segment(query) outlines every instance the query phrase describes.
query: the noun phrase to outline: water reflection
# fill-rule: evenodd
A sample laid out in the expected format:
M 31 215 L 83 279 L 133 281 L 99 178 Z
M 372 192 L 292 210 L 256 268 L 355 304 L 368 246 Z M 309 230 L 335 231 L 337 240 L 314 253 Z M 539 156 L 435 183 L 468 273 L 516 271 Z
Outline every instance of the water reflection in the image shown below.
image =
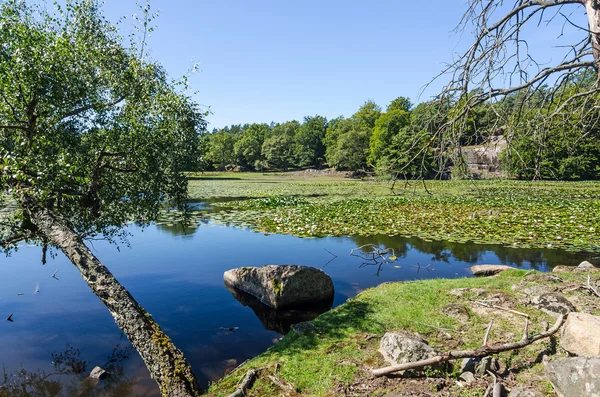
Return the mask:
M 244 306 L 251 308 L 265 329 L 274 331 L 281 334 L 285 334 L 289 333 L 292 325 L 305 321 L 309 321 L 314 319 L 332 308 L 333 300 L 333 295 L 331 300 L 303 307 L 291 309 L 275 309 L 263 304 L 259 299 L 226 283 L 225 287 L 230 291 L 234 298 L 240 302 Z
M 518 249 L 496 245 L 465 244 L 387 236 L 353 237 L 299 238 L 288 235 L 265 235 L 247 230 L 201 222 L 190 229 L 181 229 L 174 220 L 142 230 L 135 225 L 129 226 L 131 249 L 123 247 L 119 251 L 104 242 L 93 242 L 93 249 L 121 282 L 153 316 L 178 347 L 184 351 L 203 386 L 218 379 L 238 364 L 266 350 L 298 319 L 297 313 L 272 313 L 223 287 L 223 272 L 238 267 L 271 264 L 296 264 L 321 268 L 333 279 L 335 291 L 333 306 L 339 305 L 362 290 L 387 282 L 432 278 L 449 278 L 471 276 L 467 268 L 476 263 L 502 264 L 547 271 L 556 265 L 577 265 L 584 259 L 598 265 L 598 260 L 591 255 L 544 249 Z M 82 349 L 80 359 L 92 363 L 104 362 L 119 339 L 120 331 L 106 309 L 90 291 L 73 265 L 60 253 L 49 259 L 46 266 L 41 266 L 39 249 L 23 246 L 10 257 L 0 257 L 0 320 L 14 312 L 13 322 L 0 321 L 0 367 L 4 366 L 9 375 L 16 374 L 24 367 L 30 380 L 31 369 L 42 368 L 47 374 L 55 371 L 49 364 L 48 351 L 61 350 L 68 341 Z M 125 371 L 130 377 L 113 390 L 134 390 L 129 394 L 147 396 L 160 394 L 138 355 L 134 354 L 127 362 Z M 362 265 L 365 261 L 349 254 L 352 249 L 366 244 L 392 250 L 397 259 L 376 267 Z M 68 375 L 76 382 L 68 388 L 40 384 L 40 390 L 53 387 L 64 395 L 80 386 L 81 379 L 86 373 Z M 16 375 L 4 381 L 3 393 L 7 394 L 7 382 L 19 379 Z M 126 384 L 134 375 L 138 382 L 129 389 Z M 234 332 L 220 331 L 230 327 L 240 327 Z M 59 281 L 50 276 L 57 268 Z M 115 391 L 112 396 L 124 396 L 128 393 Z M 52 394 L 37 392 L 40 397 Z M 32 294 L 38 284 L 40 292 Z M 317 315 L 320 309 L 306 316 Z M 202 214 L 208 209 L 198 207 Z
M 124 364 L 136 350 L 126 342 L 123 348 L 120 343 L 113 349 L 106 362 L 100 364 L 99 366 L 108 373 L 100 379 L 95 379 L 88 376 L 93 365 L 81 358 L 81 350 L 67 344 L 62 350 L 51 352 L 50 356 L 53 367 L 51 371 L 37 370 L 22 368 L 12 373 L 7 373 L 4 367 L 0 384 L 0 397 L 88 397 L 96 396 L 125 397 L 134 395 L 137 381 L 135 377 L 130 377 L 125 373 Z

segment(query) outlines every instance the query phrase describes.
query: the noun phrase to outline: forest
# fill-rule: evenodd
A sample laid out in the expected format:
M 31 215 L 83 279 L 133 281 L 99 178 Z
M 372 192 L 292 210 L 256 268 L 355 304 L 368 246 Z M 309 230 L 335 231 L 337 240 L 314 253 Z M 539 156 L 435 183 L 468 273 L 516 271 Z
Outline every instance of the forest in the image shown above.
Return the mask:
M 353 171 L 357 174 L 374 173 L 380 177 L 399 176 L 410 178 L 439 178 L 451 172 L 453 178 L 469 177 L 460 148 L 488 143 L 491 137 L 502 137 L 508 142 L 500 157 L 502 170 L 506 176 L 527 179 L 575 180 L 597 179 L 600 175 L 600 146 L 597 110 L 575 115 L 585 120 L 555 120 L 535 134 L 529 124 L 510 125 L 510 118 L 535 120 L 550 115 L 558 109 L 568 112 L 568 107 L 581 106 L 576 100 L 566 99 L 590 89 L 596 80 L 593 70 L 589 69 L 573 75 L 559 91 L 545 87 L 515 92 L 498 100 L 489 100 L 470 109 L 459 134 L 455 137 L 440 133 L 440 128 L 451 120 L 465 102 L 465 98 L 458 100 L 444 99 L 427 101 L 414 106 L 408 98 L 400 96 L 384 108 L 369 99 L 351 116 L 328 119 L 322 115 L 307 116 L 301 121 L 277 122 L 234 125 L 204 133 L 200 138 L 199 157 L 194 169 L 205 171 L 282 171 L 297 169 L 330 167 L 344 171 Z

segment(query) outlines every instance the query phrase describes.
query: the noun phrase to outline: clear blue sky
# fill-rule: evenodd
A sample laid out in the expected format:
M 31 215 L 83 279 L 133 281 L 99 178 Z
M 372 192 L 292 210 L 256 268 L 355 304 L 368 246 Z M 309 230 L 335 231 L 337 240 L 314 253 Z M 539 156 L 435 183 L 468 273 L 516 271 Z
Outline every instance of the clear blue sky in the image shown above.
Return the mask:
M 365 100 L 372 99 L 384 108 L 393 99 L 399 96 L 409 97 L 415 103 L 424 101 L 441 89 L 442 81 L 437 82 L 418 99 L 419 92 L 452 58 L 453 53 L 464 49 L 471 33 L 465 32 L 462 37 L 453 32 L 467 6 L 463 0 L 402 1 L 394 0 L 374 0 L 370 2 L 347 0 L 152 0 L 151 9 L 159 12 L 149 44 L 151 57 L 162 64 L 173 78 L 183 74 L 197 61 L 201 70 L 190 79 L 197 103 L 210 106 L 209 129 L 241 123 L 299 120 L 308 115 L 320 114 L 330 118 L 354 113 Z M 106 0 L 106 16 L 114 22 L 120 16 L 131 16 L 136 10 L 134 0 Z M 540 40 L 556 37 L 540 34 Z

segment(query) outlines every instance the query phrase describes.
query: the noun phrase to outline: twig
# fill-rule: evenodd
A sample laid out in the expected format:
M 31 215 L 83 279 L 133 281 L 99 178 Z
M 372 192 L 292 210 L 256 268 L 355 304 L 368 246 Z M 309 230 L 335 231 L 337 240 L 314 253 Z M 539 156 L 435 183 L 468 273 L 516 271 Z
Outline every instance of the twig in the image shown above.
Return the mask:
M 245 392 L 251 385 L 255 379 L 257 375 L 257 371 L 253 369 L 249 369 L 243 379 L 241 383 L 237 386 L 235 391 L 227 397 L 243 397 L 245 396 Z
M 557 332 L 564 322 L 565 317 L 561 314 L 552 328 L 545 332 L 537 334 L 531 336 L 525 335 L 520 341 L 506 344 L 499 344 L 488 346 L 483 346 L 475 350 L 451 351 L 442 354 L 428 359 L 381 368 L 372 370 L 372 374 L 377 377 L 400 371 L 428 366 L 451 360 L 465 358 L 479 358 L 506 351 L 519 349 L 531 344 L 536 341 L 550 336 Z
M 588 273 L 587 282 L 587 288 L 589 289 L 599 297 L 600 297 L 600 293 L 593 287 L 592 286 L 590 282 L 590 276 Z
M 487 372 L 492 376 L 494 381 L 492 389 L 493 391 L 492 397 L 502 397 L 502 395 L 503 387 L 501 382 L 498 382 L 497 377 L 494 373 L 488 370 Z
M 483 302 L 479 301 L 471 301 L 473 302 L 488 308 L 493 308 L 505 311 L 522 316 L 529 319 L 529 315 L 525 313 L 521 312 L 511 309 L 496 305 L 489 305 Z
M 484 338 L 483 342 L 483 346 L 486 346 L 487 344 L 490 332 L 493 325 L 493 320 L 491 320 L 487 328 Z

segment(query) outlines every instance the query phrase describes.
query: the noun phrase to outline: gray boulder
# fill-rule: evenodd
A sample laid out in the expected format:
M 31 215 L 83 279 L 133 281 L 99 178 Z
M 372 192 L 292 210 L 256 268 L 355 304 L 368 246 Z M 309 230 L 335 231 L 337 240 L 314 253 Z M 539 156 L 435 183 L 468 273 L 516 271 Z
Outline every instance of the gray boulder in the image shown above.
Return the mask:
M 510 269 L 516 269 L 513 267 L 502 265 L 493 265 L 483 264 L 481 265 L 476 265 L 471 267 L 470 270 L 474 276 L 491 276 Z
M 559 397 L 600 397 L 600 358 L 571 357 L 555 360 L 547 363 L 545 368 L 547 376 L 553 385 Z
M 538 308 L 543 311 L 552 315 L 561 314 L 566 315 L 571 312 L 577 311 L 573 304 L 562 295 L 555 293 L 545 293 L 540 295 L 535 296 L 531 299 L 531 303 Z
M 569 313 L 567 320 L 563 328 L 559 342 L 560 346 L 570 353 L 579 356 L 591 357 L 600 356 L 600 317 L 584 313 Z
M 428 345 L 420 338 L 411 334 L 400 332 L 388 332 L 381 339 L 379 351 L 383 356 L 391 365 L 395 365 L 427 359 L 437 355 L 436 351 Z
M 310 267 L 294 265 L 267 265 L 262 267 L 243 267 L 230 270 L 224 273 L 225 283 L 254 296 L 263 303 L 274 308 L 297 307 L 314 303 L 332 300 L 334 291 L 333 283 L 330 277 L 321 270 Z

